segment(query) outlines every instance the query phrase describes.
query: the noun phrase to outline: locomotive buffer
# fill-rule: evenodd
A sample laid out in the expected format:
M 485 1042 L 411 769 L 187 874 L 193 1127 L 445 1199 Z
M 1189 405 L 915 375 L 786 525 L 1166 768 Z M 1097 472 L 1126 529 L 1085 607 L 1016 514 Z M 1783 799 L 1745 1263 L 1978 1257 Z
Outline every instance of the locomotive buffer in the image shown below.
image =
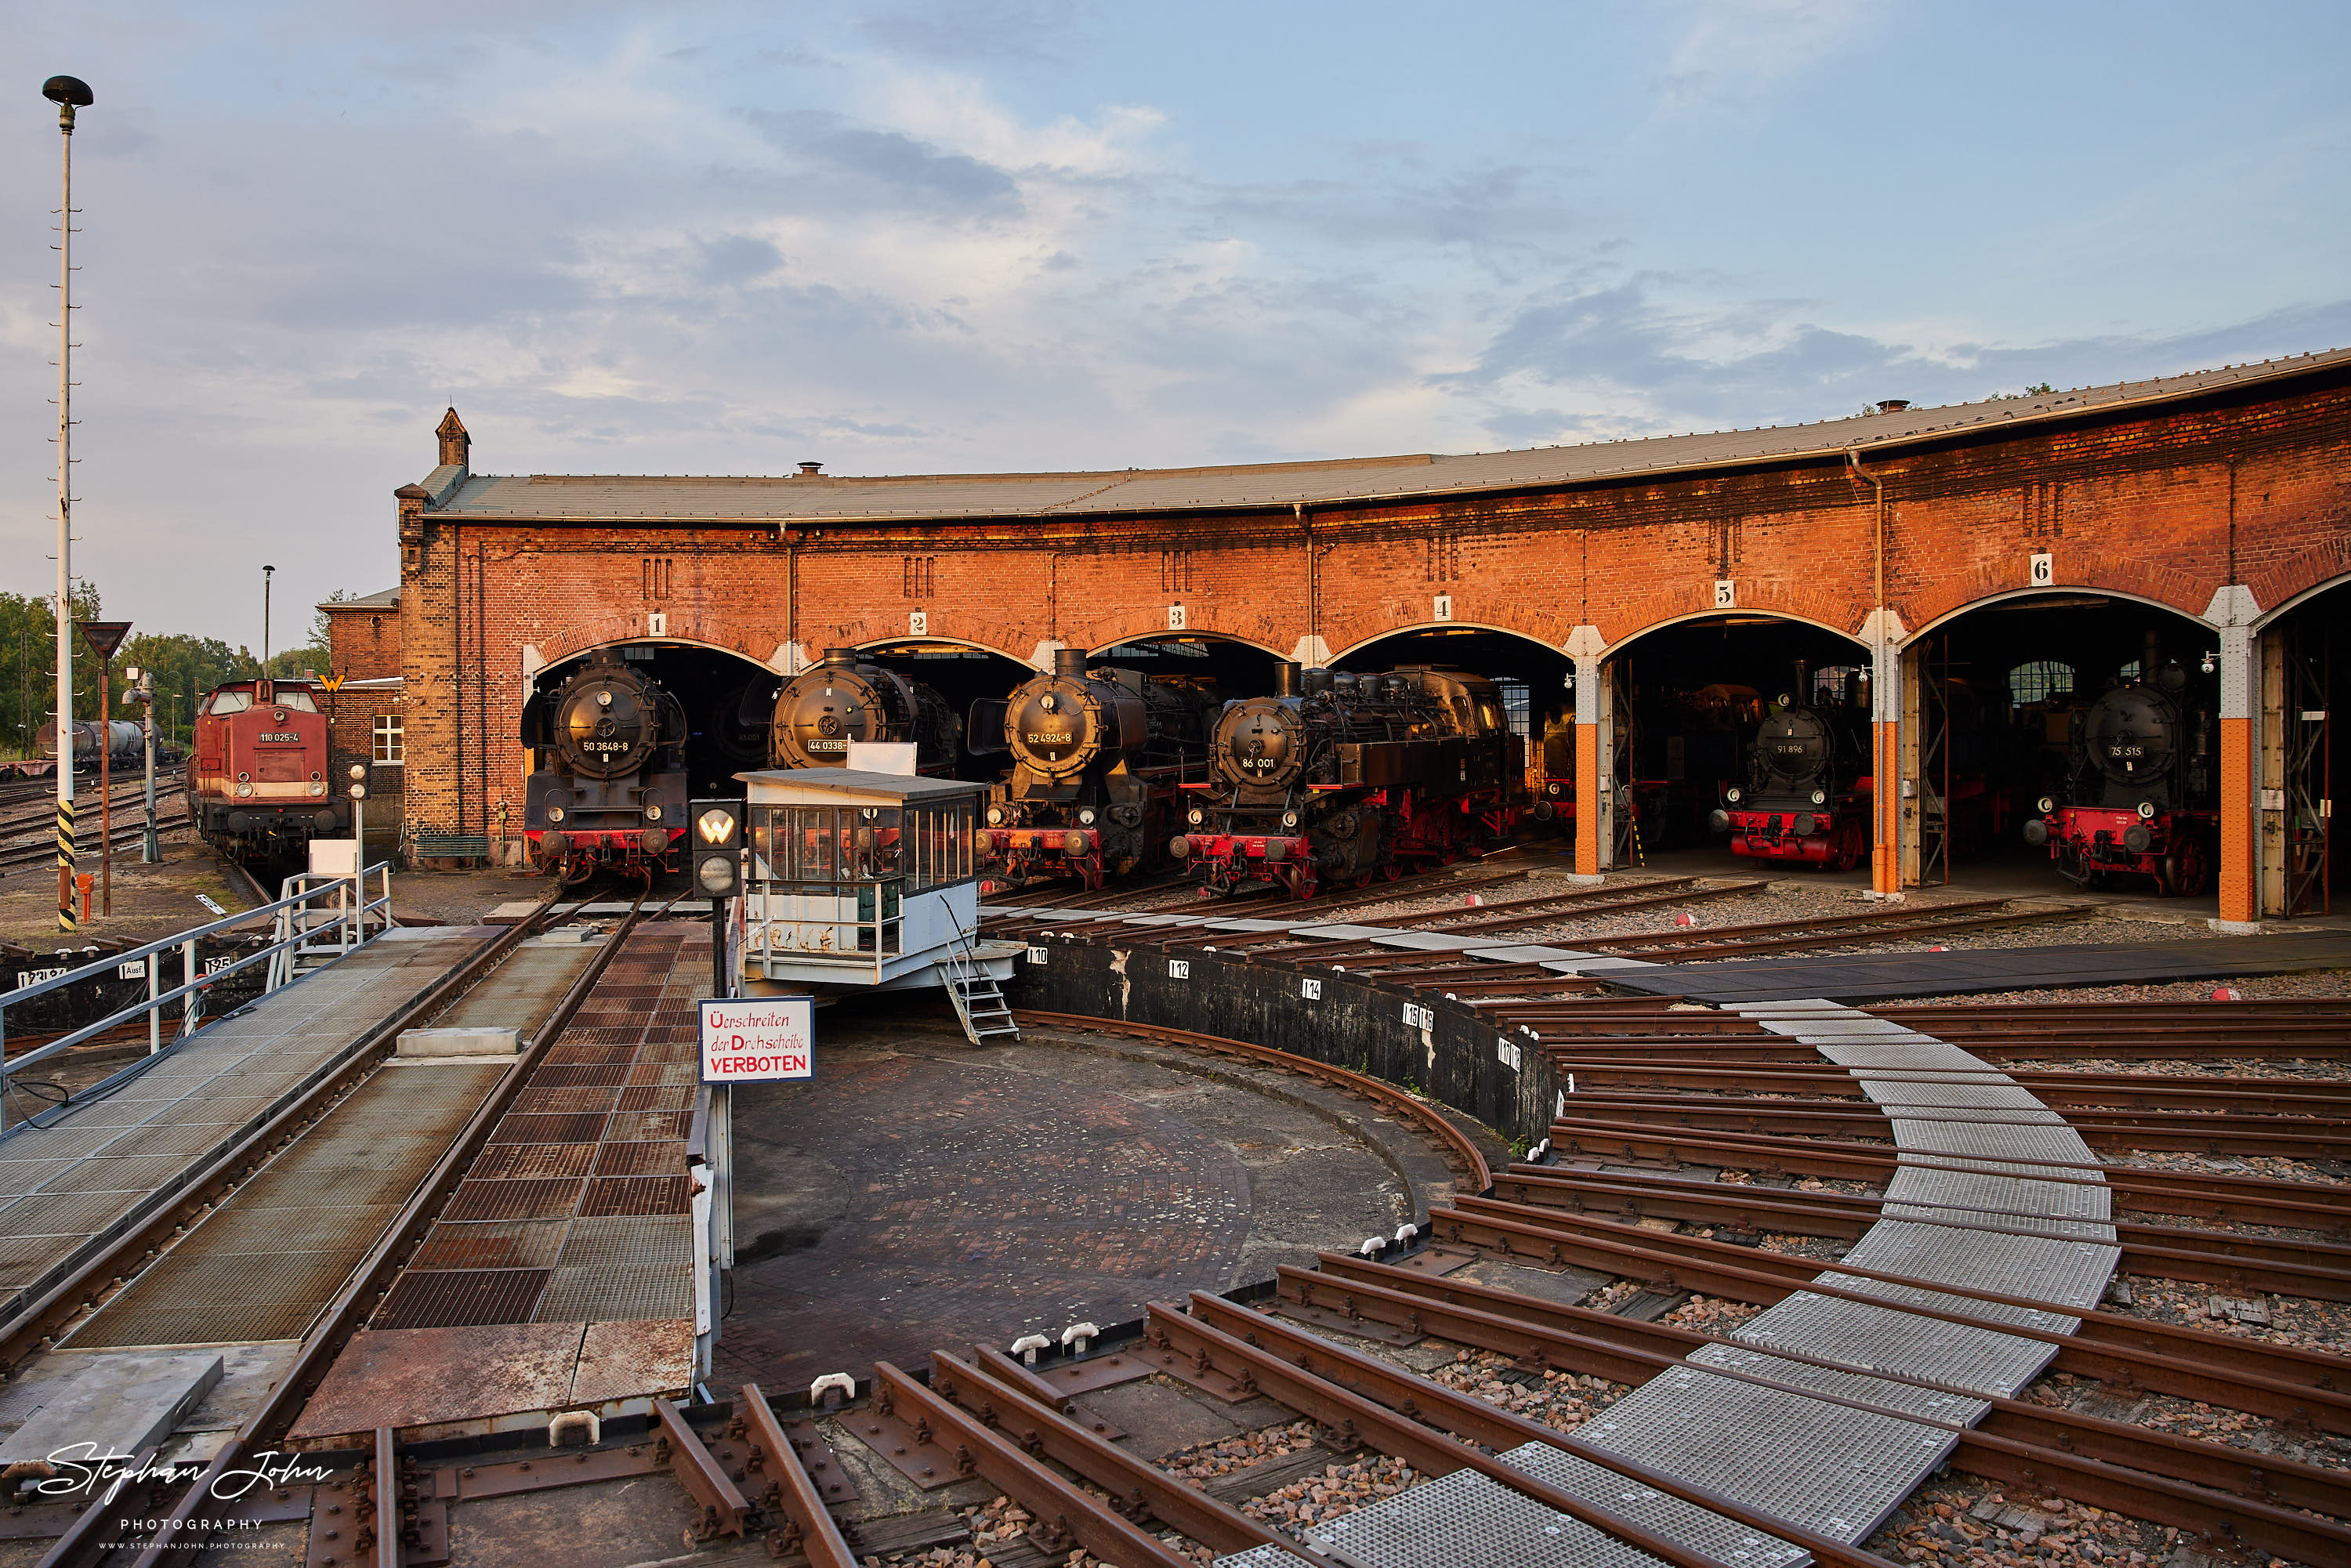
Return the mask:
M 977 940 L 979 896 L 973 836 L 987 786 L 967 781 L 827 768 L 745 772 L 747 855 L 743 889 L 743 993 L 747 996 L 945 988 L 974 1044 L 1018 1036 L 1000 990 L 1023 945 Z

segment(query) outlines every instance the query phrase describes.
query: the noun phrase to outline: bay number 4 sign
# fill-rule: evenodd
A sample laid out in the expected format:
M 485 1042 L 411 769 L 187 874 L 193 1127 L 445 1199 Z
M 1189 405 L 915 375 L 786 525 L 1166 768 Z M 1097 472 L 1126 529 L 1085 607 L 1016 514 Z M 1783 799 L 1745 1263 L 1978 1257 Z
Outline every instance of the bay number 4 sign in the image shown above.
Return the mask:
M 701 1082 L 707 1083 L 807 1080 L 812 1078 L 812 1030 L 813 997 L 801 995 L 701 1001 L 700 1005 Z

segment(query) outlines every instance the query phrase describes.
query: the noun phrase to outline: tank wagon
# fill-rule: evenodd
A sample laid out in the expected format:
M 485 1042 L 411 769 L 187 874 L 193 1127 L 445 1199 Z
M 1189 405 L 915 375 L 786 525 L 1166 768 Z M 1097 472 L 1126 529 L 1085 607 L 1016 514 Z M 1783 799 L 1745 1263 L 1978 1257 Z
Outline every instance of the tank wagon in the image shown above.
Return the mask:
M 975 752 L 981 751 L 980 736 L 1000 734 L 1001 742 L 985 749 L 1012 756 L 1013 768 L 999 795 L 986 810 L 978 838 L 984 873 L 1006 877 L 1065 876 L 1099 889 L 1105 880 L 1161 865 L 1185 780 L 1203 776 L 1207 700 L 1192 687 L 1118 667 L 1089 671 L 1082 649 L 1060 649 L 1051 673 L 1030 677 L 1007 698 L 974 704 L 968 728 Z
M 298 861 L 312 838 L 347 836 L 350 802 L 329 783 L 331 770 L 329 724 L 318 701 L 319 687 L 310 681 L 258 678 L 224 683 L 206 695 L 197 706 L 186 769 L 191 812 L 201 838 L 220 851 L 245 858 Z M 114 727 L 137 733 L 138 727 L 118 723 Z
M 819 663 L 785 681 L 775 695 L 770 719 L 769 762 L 776 768 L 844 767 L 851 742 L 914 742 L 918 773 L 943 774 L 953 769 L 962 728 L 946 702 L 931 687 L 876 664 L 860 660 L 854 648 L 830 648 Z M 747 705 L 757 694 L 756 686 L 746 694 Z
M 1708 821 L 1714 832 L 1728 834 L 1732 854 L 1793 866 L 1848 871 L 1859 864 L 1870 849 L 1870 780 L 1863 771 L 1867 751 L 1858 708 L 1802 701 L 1812 689 L 1802 670 L 1792 693 L 1780 697 L 1760 723 L 1748 750 L 1747 782 L 1727 788 Z
M 601 863 L 639 873 L 674 868 L 676 845 L 684 834 L 688 786 L 684 754 L 688 731 L 684 706 L 664 685 L 602 651 L 553 690 L 534 695 L 523 710 L 519 737 L 530 752 L 533 770 L 526 781 L 524 836 L 533 861 L 549 870 L 582 873 Z
M 2119 874 L 2149 878 L 2160 894 L 2196 896 L 2210 890 L 2218 856 L 2217 770 L 2214 765 L 2216 701 L 2209 681 L 2199 681 L 2179 663 L 2160 663 L 2152 643 L 2137 675 L 2114 685 L 2073 716 L 2070 760 L 2060 795 L 2041 798 L 2038 815 L 2022 827 L 2027 843 L 2046 849 L 2061 876 L 2096 889 Z
M 76 721 L 72 727 L 73 754 L 76 772 L 98 772 L 101 745 L 108 750 L 110 767 L 118 772 L 144 767 L 144 737 L 141 724 L 115 719 L 103 725 L 94 721 Z M 36 732 L 36 748 L 39 756 L 54 761 L 57 752 L 56 723 L 52 720 L 41 725 Z M 180 760 L 177 748 L 159 739 L 158 762 Z
M 1185 823 L 1168 848 L 1210 892 L 1228 892 L 1251 883 L 1276 882 L 1302 900 L 1324 887 L 1398 876 L 1413 862 L 1449 863 L 1492 836 L 1510 833 L 1525 808 L 1523 741 L 1510 728 L 1498 687 L 1485 676 L 1438 666 L 1408 666 L 1375 675 L 1279 666 L 1275 694 L 1227 704 L 1215 723 L 1208 744 L 1208 782 L 1190 787 Z

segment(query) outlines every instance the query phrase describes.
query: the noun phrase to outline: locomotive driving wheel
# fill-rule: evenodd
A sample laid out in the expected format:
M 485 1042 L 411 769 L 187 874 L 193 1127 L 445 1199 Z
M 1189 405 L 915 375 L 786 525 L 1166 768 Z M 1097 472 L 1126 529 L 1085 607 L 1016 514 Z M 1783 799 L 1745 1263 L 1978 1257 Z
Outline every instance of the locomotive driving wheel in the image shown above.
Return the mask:
M 2210 865 L 2202 842 L 2199 838 L 2189 837 L 2164 859 L 2163 879 L 2166 892 L 2183 897 L 2197 897 L 2209 891 L 2211 882 Z

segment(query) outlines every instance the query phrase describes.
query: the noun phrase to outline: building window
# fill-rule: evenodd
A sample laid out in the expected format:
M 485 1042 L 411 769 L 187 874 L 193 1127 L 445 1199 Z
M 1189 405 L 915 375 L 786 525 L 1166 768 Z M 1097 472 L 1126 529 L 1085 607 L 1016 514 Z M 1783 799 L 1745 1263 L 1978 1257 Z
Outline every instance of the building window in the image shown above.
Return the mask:
M 2009 675 L 2012 701 L 2018 705 L 2039 703 L 2072 695 L 2076 671 L 2066 664 L 2046 660 L 2029 662 L 2012 668 Z
M 373 720 L 372 759 L 376 765 L 396 767 L 404 766 L 403 716 L 393 714 L 377 715 Z

